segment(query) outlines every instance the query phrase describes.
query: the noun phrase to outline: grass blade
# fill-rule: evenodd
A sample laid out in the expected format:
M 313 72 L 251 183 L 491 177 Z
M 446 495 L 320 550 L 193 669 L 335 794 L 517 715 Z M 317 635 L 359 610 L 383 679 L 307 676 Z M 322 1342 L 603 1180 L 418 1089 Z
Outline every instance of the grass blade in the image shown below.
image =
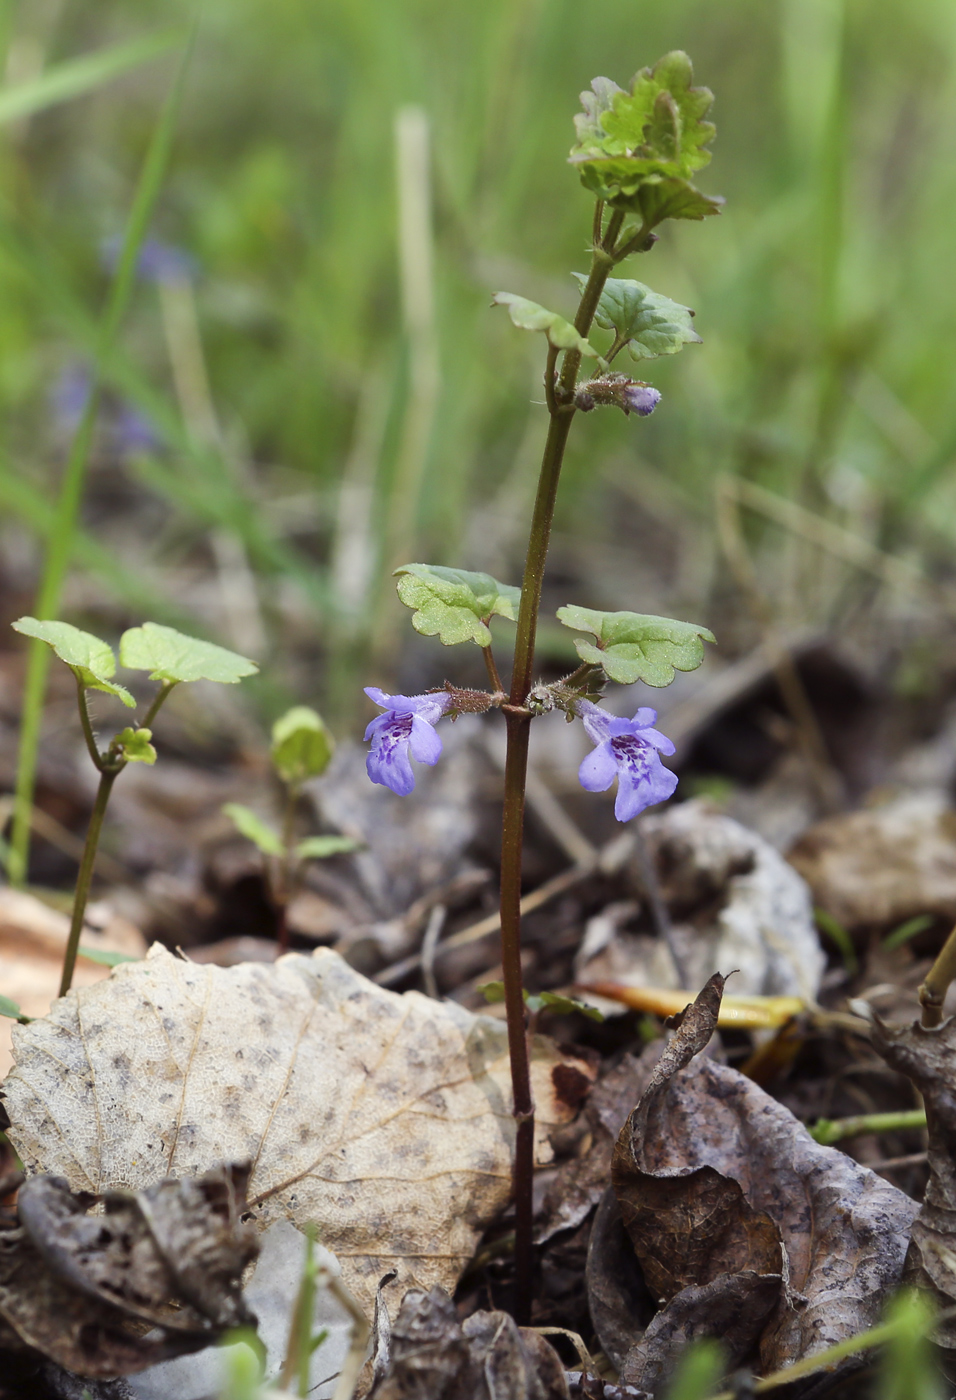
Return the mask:
M 117 76 L 161 56 L 183 40 L 183 30 L 178 29 L 165 31 L 60 63 L 40 75 L 25 82 L 0 90 L 0 124 L 17 120 L 99 88 Z

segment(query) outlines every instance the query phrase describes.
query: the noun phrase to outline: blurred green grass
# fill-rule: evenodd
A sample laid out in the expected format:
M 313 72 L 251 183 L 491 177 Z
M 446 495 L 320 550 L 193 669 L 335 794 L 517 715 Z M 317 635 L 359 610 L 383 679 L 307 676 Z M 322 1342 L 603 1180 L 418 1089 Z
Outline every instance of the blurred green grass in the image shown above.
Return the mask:
M 646 425 L 598 413 L 575 427 L 558 528 L 622 559 L 629 545 L 614 534 L 621 490 L 679 526 L 701 559 L 713 557 L 713 481 L 719 472 L 740 474 L 877 543 L 944 567 L 956 533 L 952 332 L 951 211 L 956 204 L 956 14 L 948 0 L 645 0 L 612 0 L 585 10 L 564 0 L 489 0 L 480 6 L 407 0 L 207 0 L 172 160 L 152 234 L 195 259 L 191 310 L 144 282 L 107 373 L 117 393 L 149 415 L 163 446 L 125 461 L 124 474 L 162 502 L 166 513 L 145 557 L 111 559 L 91 511 L 76 563 L 121 597 L 124 568 L 169 616 L 189 610 L 188 593 L 172 598 L 162 572 L 212 541 L 220 559 L 231 540 L 252 577 L 266 661 L 310 628 L 331 702 L 344 709 L 369 637 L 342 588 L 383 596 L 391 520 L 408 515 L 401 542 L 415 558 L 519 570 L 521 509 L 531 490 L 542 432 L 540 348 L 487 304 L 499 287 L 531 296 L 567 314 L 575 303 L 569 268 L 584 268 L 592 205 L 566 161 L 579 92 L 598 73 L 620 81 L 673 46 L 691 53 L 698 81 L 714 89 L 718 139 L 701 187 L 728 197 L 721 219 L 668 228 L 652 255 L 632 261 L 628 273 L 695 307 L 704 345 L 646 371 L 666 397 Z M 51 423 L 50 392 L 65 369 L 88 356 L 106 286 L 101 247 L 121 231 L 134 181 L 173 68 L 166 58 L 0 130 L 0 498 L 4 511 L 37 533 L 64 454 Z M 7 82 L 33 76 L 51 64 L 188 21 L 191 6 L 163 0 L 38 1 L 6 11 Z M 421 342 L 403 317 L 397 238 L 395 115 L 410 104 L 425 110 L 431 142 L 434 322 Z M 747 517 L 768 587 L 788 620 L 838 623 L 846 590 L 798 558 L 775 526 Z M 194 311 L 205 359 L 214 431 L 170 368 L 169 339 Z M 714 620 L 716 573 L 703 565 L 677 583 L 678 602 Z M 585 604 L 649 607 L 623 565 L 625 593 L 611 599 L 601 574 Z M 342 550 L 367 554 L 371 580 L 347 583 L 334 563 Z M 437 384 L 418 375 L 429 353 L 437 355 Z M 384 670 L 393 652 L 386 628 L 377 637 Z M 282 621 L 289 597 L 297 598 L 301 622 Z M 352 512 L 343 511 L 342 477 L 352 485 Z M 410 428 L 409 386 L 421 412 Z

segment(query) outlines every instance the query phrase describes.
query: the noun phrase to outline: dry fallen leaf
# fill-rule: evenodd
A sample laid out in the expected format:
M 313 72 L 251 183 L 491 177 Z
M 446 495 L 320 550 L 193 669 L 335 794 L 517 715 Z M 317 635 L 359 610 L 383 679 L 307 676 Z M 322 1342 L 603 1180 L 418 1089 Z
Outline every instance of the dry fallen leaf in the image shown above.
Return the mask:
M 65 1176 L 74 1190 L 139 1189 L 169 1174 L 199 1174 L 223 1159 L 252 1161 L 249 1195 L 260 1229 L 280 1218 L 317 1223 L 323 1243 L 339 1257 L 345 1282 L 370 1313 L 378 1277 L 396 1267 L 401 1285 L 453 1287 L 481 1232 L 508 1201 L 513 1137 L 506 1027 L 500 1022 L 412 992 L 397 996 L 370 983 L 330 950 L 226 969 L 189 963 L 155 946 L 145 962 L 118 967 L 107 981 L 58 1001 L 47 1018 L 14 1031 L 16 1066 L 3 1087 L 13 1142 L 29 1172 L 48 1171 Z M 536 1153 L 539 1164 L 551 1160 L 548 1131 L 569 1122 L 594 1073 L 590 1066 L 536 1036 L 531 1067 L 537 1108 Z
M 788 1110 L 740 1073 L 705 1058 L 689 1063 L 706 1044 L 715 1025 L 723 979 L 716 975 L 689 1009 L 617 1141 L 612 1177 L 623 1220 L 649 1286 L 665 1305 L 622 1365 L 622 1380 L 654 1390 L 678 1346 L 698 1335 L 719 1335 L 737 1363 L 755 1348 L 764 1374 L 874 1325 L 887 1294 L 898 1284 L 916 1203 L 836 1149 L 820 1147 Z M 740 1325 L 731 1332 L 726 1319 L 739 1314 Z
M 951 1018 L 936 1028 L 927 1028 L 918 1023 L 895 1028 L 876 1020 L 872 1031 L 874 1045 L 891 1067 L 909 1077 L 922 1094 L 927 1118 L 929 1178 L 924 1199 L 914 1223 L 905 1265 L 904 1281 L 935 1294 L 941 1309 L 952 1309 L 956 1301 L 956 1102 L 953 1096 L 953 1058 L 956 1045 L 956 1019 Z M 942 1322 L 935 1335 L 940 1345 L 956 1350 L 956 1321 Z
M 94 1198 L 74 1196 L 61 1178 L 37 1175 L 20 1187 L 16 1219 L 0 1217 L 0 1317 L 8 1345 L 11 1335 L 22 1348 L 33 1348 L 65 1368 L 85 1377 L 127 1375 L 167 1358 L 206 1348 L 227 1327 L 255 1325 L 241 1298 L 242 1271 L 259 1251 L 254 1229 L 241 1223 L 248 1166 L 217 1167 L 198 1179 L 164 1180 L 140 1193 L 107 1192 L 103 1200 L 104 1214 L 87 1214 Z
M 69 917 L 23 891 L 4 888 L 0 890 L 0 993 L 18 1004 L 24 1015 L 43 1016 L 57 996 L 70 924 Z M 100 926 L 91 920 L 104 906 L 90 906 L 80 946 L 107 952 L 122 953 L 132 957 L 145 957 L 146 944 L 138 930 L 124 918 L 108 914 Z M 75 986 L 86 986 L 108 977 L 109 968 L 80 957 L 74 975 Z M 8 1071 L 12 1062 L 10 1044 L 13 1021 L 0 1017 L 0 1081 Z
M 406 1293 L 397 1316 L 388 1333 L 383 1355 L 376 1355 L 377 1378 L 368 1400 L 477 1400 L 568 1400 L 568 1385 L 559 1356 L 538 1332 L 518 1327 L 509 1315 L 499 1312 L 477 1312 L 460 1324 L 454 1305 L 441 1288 L 434 1288 L 428 1293 L 416 1289 Z

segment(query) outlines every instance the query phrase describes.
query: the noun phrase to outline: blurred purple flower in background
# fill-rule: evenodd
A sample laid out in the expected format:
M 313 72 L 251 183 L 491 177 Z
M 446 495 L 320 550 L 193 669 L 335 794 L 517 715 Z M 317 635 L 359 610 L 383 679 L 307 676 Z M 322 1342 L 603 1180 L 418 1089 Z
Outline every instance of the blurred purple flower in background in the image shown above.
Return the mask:
M 628 821 L 649 806 L 665 800 L 673 794 L 678 782 L 677 776 L 662 765 L 658 751 L 669 755 L 675 752 L 675 744 L 652 727 L 658 714 L 650 707 L 641 707 L 630 720 L 610 715 L 591 702 L 582 700 L 577 703 L 576 709 L 589 736 L 597 746 L 582 762 L 579 769 L 579 780 L 585 789 L 592 792 L 605 791 L 617 777 L 618 785 L 614 812 L 619 821 Z
M 189 280 L 194 276 L 197 270 L 195 259 L 184 250 L 174 245 L 165 243 L 158 239 L 148 238 L 141 244 L 137 264 L 137 275 L 145 280 L 156 283 Z M 102 261 L 107 270 L 114 271 L 118 263 L 122 247 L 122 240 L 118 237 L 111 237 L 102 244 Z
M 127 402 L 108 394 L 105 404 L 101 402 L 98 415 L 105 426 L 105 445 L 120 457 L 158 450 L 162 445 L 162 438 L 150 418 L 140 410 Z M 92 387 L 92 377 L 88 369 L 77 361 L 64 367 L 54 382 L 49 395 L 54 428 L 59 437 L 68 440 L 76 433 L 86 407 Z
M 433 727 L 452 705 L 452 696 L 441 692 L 415 696 L 387 695 L 376 687 L 367 687 L 364 692 L 385 711 L 368 725 L 364 738 L 372 741 L 366 764 L 368 775 L 373 782 L 386 786 L 399 795 L 407 795 L 416 785 L 408 754 L 409 750 L 417 761 L 430 765 L 436 764 L 442 750 L 442 742 Z

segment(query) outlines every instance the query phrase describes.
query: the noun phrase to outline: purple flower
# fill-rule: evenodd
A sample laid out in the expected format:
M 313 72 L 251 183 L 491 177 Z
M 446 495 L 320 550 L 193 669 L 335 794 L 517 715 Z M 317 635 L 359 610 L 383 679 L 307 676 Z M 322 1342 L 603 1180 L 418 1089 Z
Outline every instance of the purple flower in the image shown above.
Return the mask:
M 387 695 L 378 688 L 368 687 L 364 692 L 386 712 L 370 722 L 363 737 L 372 741 L 366 764 L 368 774 L 373 782 L 386 786 L 399 795 L 407 795 L 414 787 L 415 781 L 408 754 L 409 748 L 415 760 L 433 766 L 442 752 L 442 742 L 433 727 L 452 705 L 452 697 L 446 693 L 434 693 L 415 696 Z
M 621 391 L 621 406 L 626 414 L 632 411 L 641 416 L 648 416 L 654 409 L 660 400 L 662 394 L 655 388 L 640 381 L 631 381 Z
M 172 282 L 191 279 L 196 273 L 195 261 L 188 252 L 178 247 L 153 238 L 146 238 L 139 249 L 136 271 L 139 277 L 146 281 L 157 283 Z M 108 270 L 114 271 L 118 264 L 122 248 L 122 239 L 117 236 L 106 240 L 102 246 L 102 260 Z
M 648 707 L 641 707 L 630 720 L 610 715 L 591 702 L 581 700 L 575 708 L 596 748 L 581 762 L 578 778 L 585 789 L 592 792 L 605 791 L 617 776 L 618 788 L 615 803 L 615 816 L 620 822 L 628 821 L 649 806 L 669 798 L 677 786 L 677 776 L 661 764 L 658 751 L 672 755 L 676 748 L 671 741 L 652 727 L 657 717 L 656 711 Z

